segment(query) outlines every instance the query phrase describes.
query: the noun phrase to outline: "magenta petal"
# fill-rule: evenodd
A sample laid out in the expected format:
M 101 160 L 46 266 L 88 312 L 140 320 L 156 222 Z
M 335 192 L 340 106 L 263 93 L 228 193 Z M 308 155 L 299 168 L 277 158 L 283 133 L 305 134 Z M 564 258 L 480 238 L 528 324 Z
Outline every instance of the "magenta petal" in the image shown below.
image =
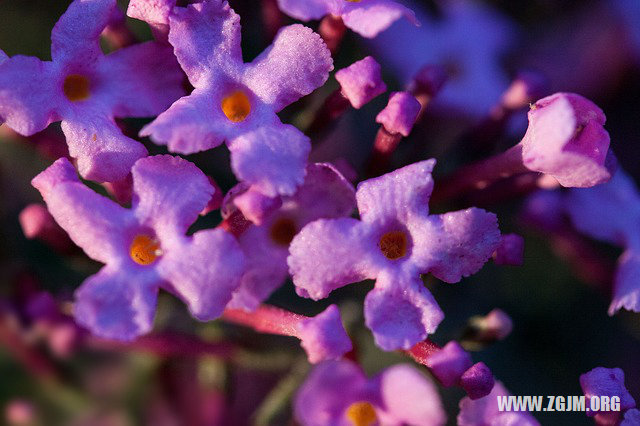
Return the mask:
M 415 369 L 407 365 L 395 365 L 384 371 L 380 376 L 380 392 L 385 412 L 389 414 L 391 423 L 380 422 L 383 424 L 403 424 L 419 426 L 437 426 L 446 424 L 446 415 L 441 402 L 440 397 L 434 384 Z
M 178 235 L 184 235 L 190 225 L 194 222 L 213 194 L 214 190 L 206 176 L 192 163 L 179 157 L 175 157 L 168 155 L 161 155 L 140 159 L 132 169 L 134 193 L 132 208 L 136 216 L 141 223 L 154 228 L 160 237 Z
M 441 223 L 441 234 L 432 236 L 440 243 L 432 248 L 436 251 L 433 255 L 435 259 L 430 269 L 431 273 L 443 281 L 452 283 L 457 282 L 462 278 L 477 272 L 492 255 L 500 243 L 500 235 L 496 215 L 477 208 L 471 208 L 464 210 L 446 213 L 436 217 Z M 414 242 L 416 250 L 430 250 L 428 240 Z M 414 240 L 418 239 L 414 235 Z
M 330 72 L 333 68 L 333 63 L 330 52 L 321 37 L 309 28 L 299 24 L 295 24 L 280 29 L 272 44 L 257 57 L 246 69 L 245 82 L 264 103 L 271 105 L 272 109 L 276 112 L 311 92 L 325 83 Z
M 133 275 L 122 269 L 109 266 L 105 266 L 96 274 L 88 278 L 75 293 L 74 316 L 79 324 L 89 329 L 91 333 L 105 338 L 129 341 L 147 332 L 152 329 L 157 299 L 157 277 L 153 274 L 141 274 Z
M 41 192 L 49 210 L 57 222 L 69 235 L 76 245 L 80 246 L 88 256 L 103 263 L 107 263 L 127 257 L 128 251 L 127 229 L 138 224 L 132 213 L 111 200 L 95 192 L 80 182 L 74 168 L 66 158 L 61 158 L 52 165 L 33 179 L 32 185 Z
M 301 342 L 301 346 L 305 349 L 310 363 L 317 363 L 322 361 L 341 358 L 346 353 L 352 349 L 352 344 L 344 328 L 337 305 L 330 305 L 327 309 L 314 317 L 302 320 L 298 326 L 298 331 Z
M 446 387 L 450 387 L 457 384 L 462 376 L 472 365 L 472 361 L 470 356 L 456 341 L 451 341 L 445 345 L 442 349 L 429 356 L 426 361 L 426 364 L 437 379 Z
M 242 277 L 240 285 L 234 293 L 231 301 L 228 307 L 250 311 L 255 310 L 276 289 L 284 282 L 288 275 L 286 259 L 288 254 L 286 246 L 278 246 L 270 239 L 268 226 L 252 226 L 240 235 L 239 240 L 240 245 L 246 257 L 246 267 Z
M 640 275 L 640 250 L 634 249 L 628 249 L 623 253 L 618 262 L 618 267 L 615 275 L 613 297 L 612 302 L 609 308 L 609 315 L 612 315 L 622 308 L 635 312 L 640 312 L 640 282 L 637 280 Z
M 428 203 L 433 187 L 433 181 L 431 174 L 436 161 L 432 159 L 409 165 L 382 176 L 364 181 L 358 185 L 356 194 L 358 207 L 363 222 L 396 221 L 406 222 L 409 216 L 428 216 Z
M 147 42 L 120 49 L 107 56 L 101 61 L 99 70 L 105 83 L 104 92 L 107 97 L 114 115 L 118 117 L 147 117 L 157 115 L 165 110 L 185 92 L 182 87 L 183 79 L 183 74 L 173 54 L 171 47 L 163 44 L 152 42 Z
M 78 65 L 89 64 L 97 60 L 102 54 L 99 41 L 100 35 L 109 22 L 116 5 L 116 0 L 74 0 L 53 28 L 51 36 L 52 43 L 51 48 L 51 55 L 54 61 L 74 62 Z
M 605 163 L 610 141 L 609 135 L 603 127 L 605 120 L 604 114 L 595 104 L 579 95 L 568 93 L 558 93 L 538 101 L 528 113 L 529 126 L 521 143 L 523 148 L 522 159 L 527 168 L 554 176 L 563 187 L 590 187 L 608 181 L 612 174 Z
M 491 391 L 495 384 L 495 379 L 490 369 L 482 362 L 478 362 L 472 366 L 466 371 L 462 375 L 460 379 L 460 385 L 467 393 L 469 397 L 473 400 L 479 399 L 488 395 Z
M 98 114 L 91 114 L 63 120 L 61 127 L 67 140 L 70 156 L 77 159 L 79 173 L 86 179 L 102 182 L 119 180 L 127 176 L 136 160 L 147 155 L 147 150 L 140 142 L 124 136 L 114 121 Z
M 163 255 L 158 266 L 158 271 L 161 276 L 170 283 L 168 289 L 173 292 L 187 304 L 192 315 L 202 321 L 212 320 L 220 316 L 225 306 L 230 301 L 233 292 L 239 285 L 241 275 L 244 269 L 244 256 L 237 242 L 233 236 L 221 229 L 198 231 L 190 238 L 183 238 L 170 241 L 163 240 Z
M 425 339 L 427 335 L 433 333 L 444 317 L 444 314 L 431 294 L 424 286 L 417 273 L 397 273 L 393 271 L 383 271 L 378 277 L 375 288 L 367 294 L 364 306 L 365 323 L 372 332 L 377 345 L 384 350 L 409 349 L 415 344 Z
M 292 198 L 297 205 L 305 220 L 309 221 L 321 218 L 333 218 L 349 216 L 355 208 L 355 190 L 350 182 L 332 165 L 328 163 L 314 163 L 307 166 L 307 172 L 304 183 Z
M 303 1 L 295 0 L 278 0 L 278 6 L 283 12 L 292 17 L 303 21 L 318 20 L 330 12 L 330 5 L 331 0 L 307 0 Z
M 354 108 L 359 109 L 374 98 L 387 90 L 385 83 L 382 80 L 380 64 L 371 56 L 368 56 L 363 59 L 352 64 L 351 65 L 336 72 L 335 77 L 341 87 L 341 92 L 349 101 Z
M 195 89 L 189 96 L 183 97 L 176 101 L 169 109 L 158 116 L 153 122 L 142 128 L 139 136 L 150 136 L 155 143 L 166 145 L 170 151 L 185 154 L 189 154 L 214 148 L 223 142 L 224 136 L 221 123 L 215 120 L 213 112 L 213 94 L 208 90 Z
M 196 87 L 200 87 L 200 81 L 203 76 L 215 73 L 236 72 L 238 67 L 242 65 L 242 54 L 240 46 L 240 18 L 230 7 L 226 0 L 209 0 L 201 3 L 192 4 L 185 8 L 175 8 L 170 20 L 169 42 L 173 45 L 176 57 L 189 78 L 190 82 Z
M 46 128 L 49 124 L 57 119 L 56 112 L 61 101 L 63 95 L 53 90 L 52 84 L 58 77 L 52 72 L 50 64 L 33 57 L 21 56 L 15 56 L 3 61 L 0 65 L 0 123 L 3 119 L 8 126 L 23 136 L 29 136 Z
M 270 197 L 274 197 L 278 195 L 293 195 L 304 179 L 306 162 L 311 147 L 309 138 L 293 126 L 281 124 L 283 125 L 261 127 L 242 134 L 229 143 L 229 149 L 231 153 L 231 162 L 235 175 L 241 180 L 250 184 L 264 194 Z
M 367 380 L 363 373 L 356 364 L 346 361 L 326 361 L 315 367 L 298 391 L 294 403 L 294 414 L 297 420 L 304 426 L 315 426 L 334 425 L 345 426 L 350 423 L 344 416 L 344 412 L 351 403 L 363 400 L 363 389 L 367 384 Z
M 317 300 L 324 298 L 332 291 L 347 284 L 376 276 L 377 268 L 372 261 L 370 253 L 371 247 L 375 247 L 376 243 L 369 234 L 367 228 L 358 221 L 350 218 L 328 220 L 320 219 L 305 226 L 296 236 L 290 244 L 288 263 L 290 272 L 299 295 Z
M 366 38 L 374 38 L 381 32 L 387 29 L 393 23 L 404 16 L 415 25 L 419 25 L 412 11 L 399 3 L 389 0 L 368 0 L 361 3 L 347 5 L 341 16 L 346 26 Z
M 420 104 L 416 98 L 409 92 L 395 92 L 390 95 L 387 106 L 377 115 L 376 122 L 382 124 L 385 130 L 392 134 L 400 134 L 405 137 L 409 136 L 421 108 Z

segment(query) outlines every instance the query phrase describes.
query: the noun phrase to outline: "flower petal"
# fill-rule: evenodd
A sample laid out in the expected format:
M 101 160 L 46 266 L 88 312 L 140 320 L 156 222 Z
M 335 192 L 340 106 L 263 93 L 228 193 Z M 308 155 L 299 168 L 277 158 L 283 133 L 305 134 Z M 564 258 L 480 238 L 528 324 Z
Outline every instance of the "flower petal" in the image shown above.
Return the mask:
M 141 143 L 124 135 L 115 122 L 111 119 L 98 113 L 88 113 L 65 119 L 61 126 L 67 141 L 71 157 L 76 158 L 79 172 L 86 179 L 101 182 L 119 180 L 127 176 L 136 160 L 147 155 L 147 150 Z
M 356 364 L 346 361 L 326 361 L 315 367 L 297 393 L 294 403 L 294 413 L 296 418 L 302 425 L 309 426 L 334 425 L 343 425 L 348 424 L 348 420 L 344 417 L 344 411 L 351 403 L 362 400 L 363 394 L 362 389 L 366 387 L 367 379 Z
M 323 218 L 333 218 L 349 216 L 355 208 L 355 190 L 352 184 L 344 178 L 334 166 L 328 163 L 314 163 L 307 166 L 305 179 L 303 184 L 291 199 L 297 206 L 297 214 L 303 216 L 305 222 Z
M 192 315 L 199 320 L 204 321 L 215 319 L 220 316 L 224 308 L 230 300 L 233 292 L 239 285 L 241 275 L 244 269 L 244 256 L 235 238 L 221 229 L 198 231 L 192 237 L 172 241 L 170 245 L 163 247 L 164 253 L 158 265 L 158 273 L 169 282 L 168 290 L 174 293 L 187 304 Z
M 409 424 L 417 426 L 431 426 L 444 425 L 446 421 L 446 415 L 439 395 L 435 385 L 415 369 L 407 365 L 396 365 L 387 369 L 379 376 L 380 386 L 380 391 L 385 409 L 385 418 L 381 419 L 381 424 Z M 388 422 L 384 421 L 388 415 Z
M 336 305 L 331 305 L 321 313 L 311 318 L 302 320 L 298 326 L 298 333 L 301 340 L 301 346 L 305 349 L 310 363 L 316 363 L 327 360 L 340 358 L 346 353 L 352 350 L 352 344 L 343 326 L 339 309 Z
M 453 283 L 478 271 L 491 256 L 500 244 L 500 234 L 495 214 L 476 208 L 463 210 L 430 217 L 426 220 L 411 221 L 409 227 L 413 240 L 412 260 L 419 268 L 422 273 L 430 272 L 443 281 Z
M 52 81 L 56 81 L 56 76 L 53 75 L 50 64 L 33 57 L 21 56 L 15 56 L 3 61 L 0 65 L 0 123 L 3 119 L 8 126 L 23 136 L 29 136 L 44 129 L 52 122 L 56 120 L 56 112 L 62 93 L 58 94 L 53 87 Z
M 242 63 L 242 54 L 240 44 L 240 18 L 230 7 L 226 0 L 209 0 L 205 2 L 190 5 L 185 8 L 175 8 L 169 19 L 170 23 L 169 42 L 173 45 L 176 57 L 192 84 L 196 87 L 200 87 L 200 81 L 203 76 L 215 73 L 236 73 Z
M 100 195 L 81 183 L 71 163 L 65 158 L 61 158 L 32 180 L 32 185 L 41 192 L 49 211 L 61 227 L 67 232 L 74 243 L 82 248 L 88 256 L 102 263 L 109 263 L 118 261 L 128 256 L 128 242 L 125 230 L 137 223 L 131 211 L 127 210 L 108 198 Z
M 635 312 L 640 312 L 640 282 L 637 280 L 640 275 L 640 252 L 636 249 L 629 249 L 622 254 L 619 260 L 614 282 L 614 287 L 612 303 L 609 308 L 609 315 L 612 315 L 622 308 Z
M 283 27 L 276 36 L 272 44 L 257 57 L 246 69 L 245 82 L 262 101 L 272 106 L 275 113 L 311 92 L 325 83 L 330 72 L 333 68 L 333 63 L 330 52 L 321 37 L 309 28 L 299 24 Z
M 415 25 L 419 25 L 414 13 L 409 9 L 397 2 L 389 0 L 370 0 L 361 3 L 346 5 L 342 15 L 342 19 L 347 27 L 364 37 L 369 38 L 374 38 L 381 32 L 385 30 L 396 21 L 404 16 Z
M 425 339 L 428 334 L 434 333 L 437 327 L 445 316 L 431 294 L 424 286 L 417 272 L 393 270 L 386 270 L 378 275 L 375 288 L 366 295 L 364 307 L 365 323 L 372 332 L 376 343 L 383 350 L 409 349 L 415 344 Z
M 285 247 L 276 246 L 269 238 L 268 234 L 270 230 L 267 226 L 252 226 L 240 235 L 239 240 L 240 245 L 246 257 L 246 269 L 241 279 L 241 284 L 235 292 L 228 307 L 238 309 L 253 311 L 277 289 L 284 282 L 288 275 L 287 259 L 288 251 Z
M 307 0 L 302 2 L 298 0 L 278 0 L 278 5 L 281 11 L 292 17 L 303 21 L 318 20 L 330 12 L 330 6 L 331 0 Z
M 273 197 L 280 195 L 291 195 L 295 193 L 298 186 L 303 183 L 307 158 L 311 147 L 309 138 L 293 126 L 284 124 L 276 126 L 267 126 L 243 133 L 229 143 L 232 167 L 238 179 L 252 185 L 266 196 Z
M 363 181 L 358 185 L 356 194 L 358 207 L 363 222 L 385 222 L 398 220 L 405 223 L 409 217 L 417 216 L 426 217 L 428 213 L 428 203 L 433 187 L 433 180 L 431 174 L 436 161 L 432 159 L 412 164 L 379 177 Z
M 370 249 L 376 247 L 376 243 L 361 222 L 350 218 L 330 219 L 332 220 L 321 219 L 306 225 L 296 236 L 290 244 L 288 262 L 290 272 L 299 295 L 317 300 L 327 297 L 330 292 L 347 284 L 375 277 L 377 272 L 377 267 L 373 264 Z
M 170 47 L 163 44 L 152 42 L 146 42 L 117 50 L 104 58 L 100 63 L 99 71 L 102 75 L 102 79 L 105 83 L 104 92 L 107 97 L 114 115 L 118 117 L 143 117 L 154 116 L 164 111 L 185 92 L 182 87 L 183 75 Z
M 140 159 L 132 168 L 134 195 L 132 209 L 140 222 L 154 228 L 161 240 L 165 237 L 170 239 L 176 235 L 184 235 L 190 225 L 194 222 L 213 194 L 215 190 L 203 172 L 192 163 L 184 159 L 167 155 L 159 155 Z
M 183 97 L 176 101 L 169 109 L 158 116 L 153 122 L 142 128 L 140 136 L 150 136 L 153 141 L 158 144 L 167 145 L 170 151 L 185 154 L 189 154 L 210 149 L 219 145 L 224 141 L 223 125 L 216 120 L 212 112 L 213 104 L 213 95 L 210 90 L 204 90 L 196 89 L 188 96 Z
M 157 279 L 154 274 L 141 274 L 133 275 L 120 268 L 106 266 L 96 274 L 88 278 L 75 293 L 74 316 L 77 322 L 91 331 L 95 335 L 106 338 L 128 341 L 148 332 L 152 329 L 156 306 L 158 289 L 156 285 Z
M 549 174 L 556 178 L 561 185 L 567 187 L 590 187 L 608 181 L 612 174 L 606 164 L 610 138 L 603 126 L 606 119 L 601 109 L 587 99 L 573 93 L 557 93 L 537 101 L 528 114 L 529 126 L 521 143 L 523 148 L 522 156 L 524 164 L 529 169 Z
M 52 31 L 51 38 L 52 42 L 51 49 L 51 54 L 54 61 L 73 62 L 79 65 L 92 63 L 102 56 L 102 51 L 100 45 L 100 35 L 109 22 L 116 6 L 116 0 L 74 0 L 55 25 Z
M 169 16 L 175 6 L 176 6 L 177 0 L 130 0 L 127 10 L 127 16 L 144 21 L 154 26 L 162 25 L 167 26 L 169 25 Z

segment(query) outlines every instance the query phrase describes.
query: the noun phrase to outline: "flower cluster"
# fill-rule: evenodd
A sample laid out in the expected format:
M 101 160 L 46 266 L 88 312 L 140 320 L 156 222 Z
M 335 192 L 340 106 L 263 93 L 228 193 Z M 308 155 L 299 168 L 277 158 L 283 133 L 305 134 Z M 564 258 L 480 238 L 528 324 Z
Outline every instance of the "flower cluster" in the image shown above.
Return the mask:
M 449 295 L 442 297 L 430 282 L 456 283 L 479 272 L 491 258 L 496 266 L 521 266 L 525 261 L 525 238 L 508 230 L 512 222 L 482 208 L 500 199 L 563 186 L 564 190 L 537 194 L 528 210 L 556 231 L 569 225 L 594 238 L 624 247 L 615 276 L 610 315 L 623 308 L 640 313 L 640 195 L 631 178 L 616 166 L 603 110 L 585 97 L 566 91 L 543 96 L 545 82 L 536 72 L 521 72 L 509 83 L 497 61 L 517 30 L 487 7 L 465 0 L 437 4 L 438 19 L 391 0 L 267 0 L 264 7 L 280 8 L 274 20 L 282 13 L 304 22 L 322 19 L 317 32 L 299 22 L 277 28 L 261 53 L 246 62 L 253 49 L 241 49 L 241 19 L 226 0 L 130 0 L 126 16 L 148 23 L 156 40 L 137 43 L 131 33 L 111 52 L 100 41 L 126 29 L 116 0 L 74 0 L 51 31 L 51 61 L 0 52 L 0 123 L 26 138 L 59 121 L 68 150 L 45 169 L 29 176 L 46 205 L 31 203 L 18 217 L 25 237 L 43 242 L 63 257 L 81 251 L 103 266 L 83 281 L 69 306 L 40 289 L 30 292 L 26 317 L 60 334 L 50 345 L 66 357 L 79 341 L 96 345 L 149 345 L 165 354 L 189 346 L 185 352 L 251 359 L 251 354 L 235 346 L 261 347 L 240 337 L 216 346 L 230 324 L 248 327 L 257 332 L 297 338 L 314 368 L 304 380 L 296 370 L 266 399 L 274 406 L 292 405 L 295 418 L 301 425 L 443 425 L 448 420 L 435 384 L 413 367 L 401 364 L 388 367 L 369 379 L 360 364 L 363 348 L 399 353 L 423 365 L 442 387 L 460 386 L 467 394 L 459 403 L 458 425 L 539 425 L 529 413 L 499 411 L 498 398 L 510 395 L 484 362 L 473 362 L 470 352 L 505 339 L 518 325 L 498 307 L 485 316 L 471 316 L 461 338 L 439 346 L 430 339 L 452 308 Z M 481 142 L 462 168 L 421 152 L 416 133 L 433 107 L 436 119 L 454 117 L 472 128 L 461 138 Z M 637 425 L 639 414 L 620 369 L 597 368 L 579 378 L 585 396 L 620 396 L 623 414 L 592 413 L 601 424 Z M 175 341 L 153 330 L 162 290 L 180 300 L 198 322 L 220 321 L 204 332 Z M 367 124 L 377 132 L 371 148 L 352 165 L 341 156 L 352 147 L 339 138 L 342 117 L 378 108 Z M 376 56 L 351 56 L 327 86 L 345 25 L 363 38 Z M 508 134 L 508 126 L 515 127 L 522 140 L 500 153 L 492 136 Z M 334 146 L 317 150 L 314 138 L 323 132 Z M 274 305 L 308 306 L 305 316 Z M 392 70 L 407 86 L 382 80 Z M 413 149 L 410 162 L 395 157 L 404 148 Z M 0 344 L 8 338 L 0 315 Z M 278 402 L 281 393 L 294 397 L 292 404 Z M 220 165 L 222 148 L 225 143 L 229 162 Z M 292 118 L 288 111 L 302 105 L 303 113 Z M 280 303 L 274 302 L 279 292 L 287 293 Z M 456 127 L 441 133 L 463 134 Z M 358 304 L 344 301 L 357 294 Z

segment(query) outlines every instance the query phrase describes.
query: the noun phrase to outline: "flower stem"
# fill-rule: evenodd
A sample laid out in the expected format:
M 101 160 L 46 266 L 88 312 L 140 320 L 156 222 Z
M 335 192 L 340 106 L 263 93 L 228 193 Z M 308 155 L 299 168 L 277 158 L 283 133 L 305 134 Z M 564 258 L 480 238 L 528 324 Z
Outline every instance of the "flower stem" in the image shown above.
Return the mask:
M 318 31 L 325 42 L 331 53 L 333 55 L 337 52 L 346 31 L 345 25 L 340 17 L 329 14 L 322 19 Z
M 258 332 L 295 337 L 300 338 L 298 326 L 301 321 L 309 318 L 271 305 L 261 305 L 255 311 L 251 312 L 235 309 L 226 309 L 221 318 L 226 321 L 251 328 Z

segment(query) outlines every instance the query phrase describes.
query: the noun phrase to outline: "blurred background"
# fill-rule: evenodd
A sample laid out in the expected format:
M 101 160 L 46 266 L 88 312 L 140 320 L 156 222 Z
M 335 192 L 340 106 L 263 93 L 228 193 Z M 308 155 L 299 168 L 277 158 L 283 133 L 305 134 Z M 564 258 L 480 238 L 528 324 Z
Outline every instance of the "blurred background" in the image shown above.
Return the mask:
M 219 321 L 202 324 L 191 319 L 182 303 L 164 293 L 160 299 L 154 330 L 176 338 L 177 346 L 206 345 L 195 351 L 158 351 L 151 339 L 139 344 L 119 345 L 94 339 L 75 327 L 67 313 L 74 289 L 100 268 L 60 234 L 50 238 L 27 238 L 18 218 L 26 205 L 43 202 L 29 181 L 67 150 L 58 123 L 28 140 L 0 126 L 0 411 L 1 423 L 16 425 L 195 425 L 292 424 L 290 399 L 309 370 L 304 353 L 294 338 L 264 335 Z M 515 76 L 522 70 L 533 70 L 547 79 L 545 94 L 568 90 L 589 97 L 605 111 L 612 147 L 622 167 L 639 182 L 640 170 L 640 1 L 609 0 L 441 1 L 412 2 L 423 24 L 419 29 L 400 21 L 374 40 L 365 40 L 348 30 L 334 58 L 336 71 L 371 53 L 381 64 L 389 90 L 403 90 L 416 70 L 427 63 L 444 66 L 450 77 L 408 139 L 404 139 L 392 159 L 392 168 L 435 156 L 435 181 L 463 164 L 518 143 L 526 128 L 526 108 L 515 113 L 483 154 L 472 148 L 474 130 L 488 115 Z M 640 402 L 640 315 L 622 311 L 612 318 L 607 315 L 613 269 L 622 249 L 583 238 L 589 255 L 576 258 L 572 245 L 541 229 L 521 214 L 527 196 L 520 195 L 498 200 L 478 194 L 475 203 L 498 214 L 502 231 L 519 233 L 525 237 L 525 261 L 523 267 L 499 266 L 489 261 L 478 274 L 451 285 L 426 276 L 424 280 L 447 316 L 432 339 L 439 344 L 462 337 L 469 318 L 499 308 L 510 315 L 515 325 L 509 338 L 473 351 L 474 361 L 483 361 L 514 395 L 581 395 L 578 376 L 598 366 L 623 368 L 630 393 Z M 289 281 L 268 302 L 306 315 L 315 315 L 332 303 L 338 303 L 364 369 L 371 375 L 391 364 L 411 361 L 403 355 L 378 351 L 362 321 L 362 301 L 372 282 L 348 286 L 335 292 L 330 299 L 315 302 L 297 297 Z M 24 54 L 50 60 L 50 31 L 70 1 L 6 0 L 0 2 L 0 48 L 10 56 Z M 378 127 L 374 117 L 388 101 L 385 93 L 359 110 L 350 110 L 324 131 L 313 134 L 313 161 L 347 160 L 358 173 L 357 181 L 366 178 L 365 167 Z M 274 22 L 284 25 L 295 21 L 274 12 L 272 0 L 229 0 L 231 5 L 241 17 L 244 59 L 249 62 L 271 43 Z M 324 101 L 338 86 L 332 75 L 326 85 L 283 111 L 281 117 L 305 130 Z M 235 184 L 225 146 L 189 157 L 226 191 Z M 535 413 L 542 425 L 586 425 L 594 423 L 582 413 Z M 440 389 L 451 424 L 455 424 L 462 389 Z M 127 20 L 128 26 L 141 41 L 152 38 L 145 22 Z M 192 230 L 215 225 L 222 219 L 217 211 L 200 218 Z M 133 135 L 149 120 L 122 120 L 124 130 Z M 433 212 L 443 212 L 463 206 L 444 202 L 432 206 Z M 163 149 L 144 141 L 151 153 L 162 153 Z M 105 51 L 114 48 L 107 39 Z M 306 24 L 316 29 L 318 21 Z

